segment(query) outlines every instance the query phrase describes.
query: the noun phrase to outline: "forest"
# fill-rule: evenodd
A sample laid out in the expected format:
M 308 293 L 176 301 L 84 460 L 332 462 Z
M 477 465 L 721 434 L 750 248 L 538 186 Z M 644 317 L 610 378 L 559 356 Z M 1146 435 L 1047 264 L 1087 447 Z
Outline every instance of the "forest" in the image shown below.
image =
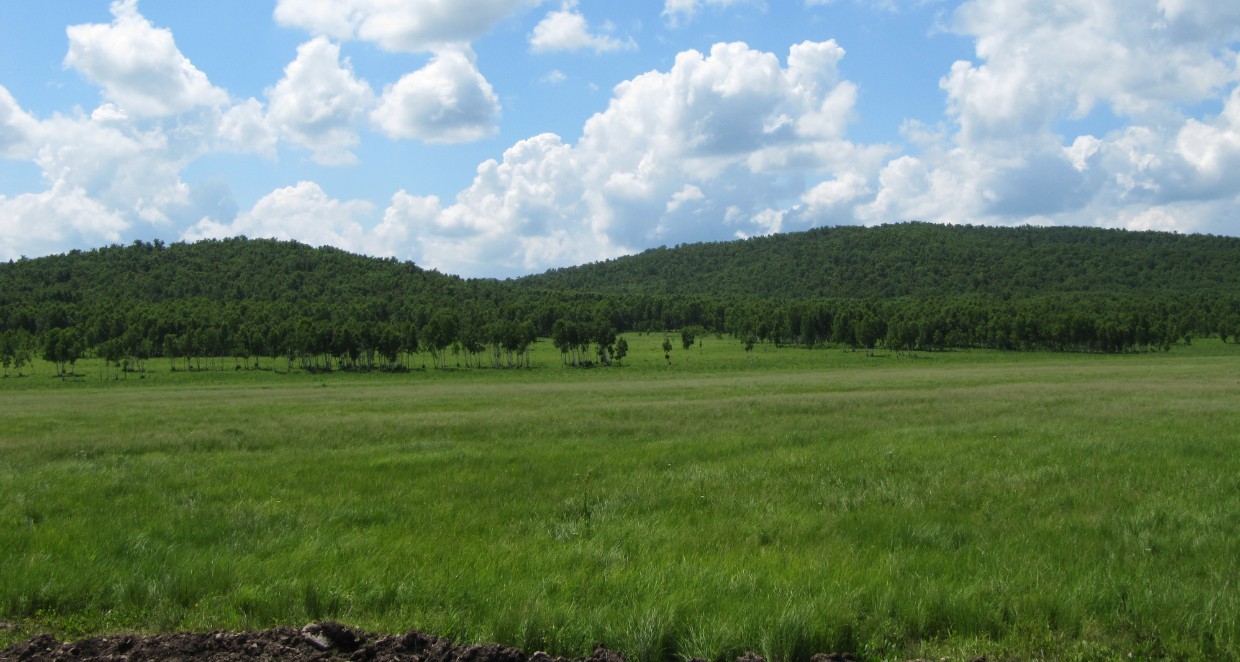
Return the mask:
M 5 375 L 23 375 L 36 357 L 55 363 L 60 376 L 73 375 L 81 357 L 102 357 L 118 378 L 162 359 L 174 370 L 271 368 L 314 370 L 405 370 L 424 365 L 511 368 L 528 365 L 528 349 L 541 338 L 552 341 L 567 365 L 596 365 L 622 362 L 626 347 L 617 340 L 619 332 L 646 332 L 673 335 L 687 347 L 704 334 L 733 336 L 748 349 L 760 344 L 915 352 L 968 348 L 1105 353 L 1164 351 L 1200 336 L 1235 338 L 1240 331 L 1240 238 L 1081 228 L 997 228 L 904 223 L 871 228 L 837 227 L 730 242 L 678 246 L 514 280 L 464 279 L 391 259 L 378 259 L 286 241 L 239 238 L 186 243 L 141 242 L 0 264 L 0 353 Z

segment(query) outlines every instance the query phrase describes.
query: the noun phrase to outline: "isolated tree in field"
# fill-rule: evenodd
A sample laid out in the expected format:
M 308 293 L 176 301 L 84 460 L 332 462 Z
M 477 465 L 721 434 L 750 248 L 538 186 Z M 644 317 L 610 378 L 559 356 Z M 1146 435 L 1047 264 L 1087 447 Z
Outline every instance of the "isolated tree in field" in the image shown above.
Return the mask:
M 691 348 L 696 340 L 696 336 L 697 330 L 693 327 L 689 326 L 682 329 L 681 332 L 681 340 L 683 349 L 688 350 Z
M 671 365 L 670 357 L 670 353 L 673 347 L 670 337 L 665 336 L 662 344 L 662 348 L 665 354 L 665 359 L 668 365 Z
M 627 340 L 623 337 L 620 337 L 616 340 L 613 355 L 617 365 L 620 365 L 624 357 L 628 355 L 629 347 Z

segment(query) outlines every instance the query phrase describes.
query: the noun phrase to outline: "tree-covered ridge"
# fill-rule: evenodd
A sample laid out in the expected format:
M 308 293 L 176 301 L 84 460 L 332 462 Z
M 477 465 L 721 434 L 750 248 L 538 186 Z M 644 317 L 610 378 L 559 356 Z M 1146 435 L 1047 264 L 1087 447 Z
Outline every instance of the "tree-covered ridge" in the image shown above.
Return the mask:
M 1240 289 L 1240 238 L 1068 227 L 998 227 L 907 223 L 872 227 L 834 227 L 726 242 L 653 249 L 640 254 L 582 266 L 554 270 L 517 281 L 527 286 L 609 293 L 649 293 L 806 299 L 828 297 L 863 298 L 982 296 L 1006 298 L 1062 293 L 1156 294 Z
M 0 264 L 0 357 L 6 377 L 41 356 L 69 374 L 80 357 L 100 357 L 120 375 L 159 358 L 183 370 L 255 366 L 259 357 L 277 357 L 286 369 L 406 369 L 416 364 L 515 367 L 528 364 L 528 348 L 539 338 L 549 338 L 569 364 L 618 363 L 626 352 L 619 333 L 627 331 L 678 332 L 686 345 L 701 333 L 732 334 L 748 348 L 759 342 L 905 351 L 959 348 L 1108 352 L 1161 350 L 1197 335 L 1236 336 L 1240 331 L 1237 239 L 1071 229 L 1045 235 L 1028 227 L 1007 231 L 908 224 L 871 229 L 846 228 L 758 240 L 664 249 L 625 259 L 515 281 L 467 280 L 400 262 L 289 242 L 240 238 L 184 244 L 142 243 Z M 828 272 L 851 283 L 832 296 L 812 279 Z M 816 252 L 813 247 L 855 236 L 851 251 Z M 839 267 L 854 262 L 856 275 Z M 959 233 L 963 249 L 949 241 Z
M 465 286 L 463 279 L 421 269 L 413 264 L 356 255 L 330 247 L 313 248 L 294 241 L 238 238 L 174 244 L 136 242 L 132 244 L 10 262 L 0 266 L 0 306 L 61 303 L 159 303 L 199 299 L 221 302 L 280 302 L 305 305 L 320 302 L 352 302 L 362 299 L 393 300 L 428 292 L 452 293 Z

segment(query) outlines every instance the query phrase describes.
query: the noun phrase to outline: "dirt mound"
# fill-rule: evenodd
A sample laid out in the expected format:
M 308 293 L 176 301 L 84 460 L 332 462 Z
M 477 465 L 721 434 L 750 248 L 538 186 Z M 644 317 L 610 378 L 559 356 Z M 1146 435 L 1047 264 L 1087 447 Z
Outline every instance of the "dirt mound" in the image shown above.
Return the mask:
M 531 654 L 501 645 L 458 645 L 447 639 L 414 631 L 401 635 L 381 635 L 360 631 L 335 622 L 309 624 L 302 628 L 284 627 L 255 632 L 170 633 L 151 636 L 125 635 L 89 638 L 74 642 L 60 642 L 51 635 L 39 635 L 0 651 L 0 661 L 45 661 L 98 660 L 136 662 L 147 660 L 208 660 L 214 662 L 265 660 L 335 660 L 441 662 L 627 662 L 624 656 L 599 645 L 589 657 L 571 661 L 537 652 Z M 812 662 L 854 662 L 857 658 L 847 654 L 814 655 Z M 763 658 L 748 652 L 736 662 L 765 662 Z

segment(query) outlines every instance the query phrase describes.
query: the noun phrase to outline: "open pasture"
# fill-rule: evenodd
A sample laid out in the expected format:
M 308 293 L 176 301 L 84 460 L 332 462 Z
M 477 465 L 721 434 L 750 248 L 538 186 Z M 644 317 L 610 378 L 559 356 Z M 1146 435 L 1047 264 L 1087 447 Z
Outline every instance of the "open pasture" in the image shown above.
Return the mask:
M 729 659 L 749 649 L 775 659 L 803 659 L 815 652 L 850 651 L 871 659 L 988 655 L 992 659 L 1156 657 L 1240 658 L 1240 347 L 1204 342 L 1165 354 L 1110 356 L 970 352 L 872 357 L 835 350 L 756 349 L 748 356 L 735 341 L 706 339 L 703 348 L 675 349 L 667 367 L 657 336 L 629 336 L 634 352 L 622 368 L 570 369 L 542 342 L 532 370 L 435 370 L 396 374 L 279 374 L 267 371 L 172 373 L 154 360 L 146 379 L 105 380 L 86 362 L 79 381 L 61 383 L 46 369 L 0 385 L 0 620 L 18 626 L 0 633 L 0 646 L 47 627 L 69 637 L 104 632 L 257 628 L 331 618 L 378 632 L 418 629 L 463 640 L 492 641 L 560 654 L 586 654 L 599 640 L 635 659 Z

